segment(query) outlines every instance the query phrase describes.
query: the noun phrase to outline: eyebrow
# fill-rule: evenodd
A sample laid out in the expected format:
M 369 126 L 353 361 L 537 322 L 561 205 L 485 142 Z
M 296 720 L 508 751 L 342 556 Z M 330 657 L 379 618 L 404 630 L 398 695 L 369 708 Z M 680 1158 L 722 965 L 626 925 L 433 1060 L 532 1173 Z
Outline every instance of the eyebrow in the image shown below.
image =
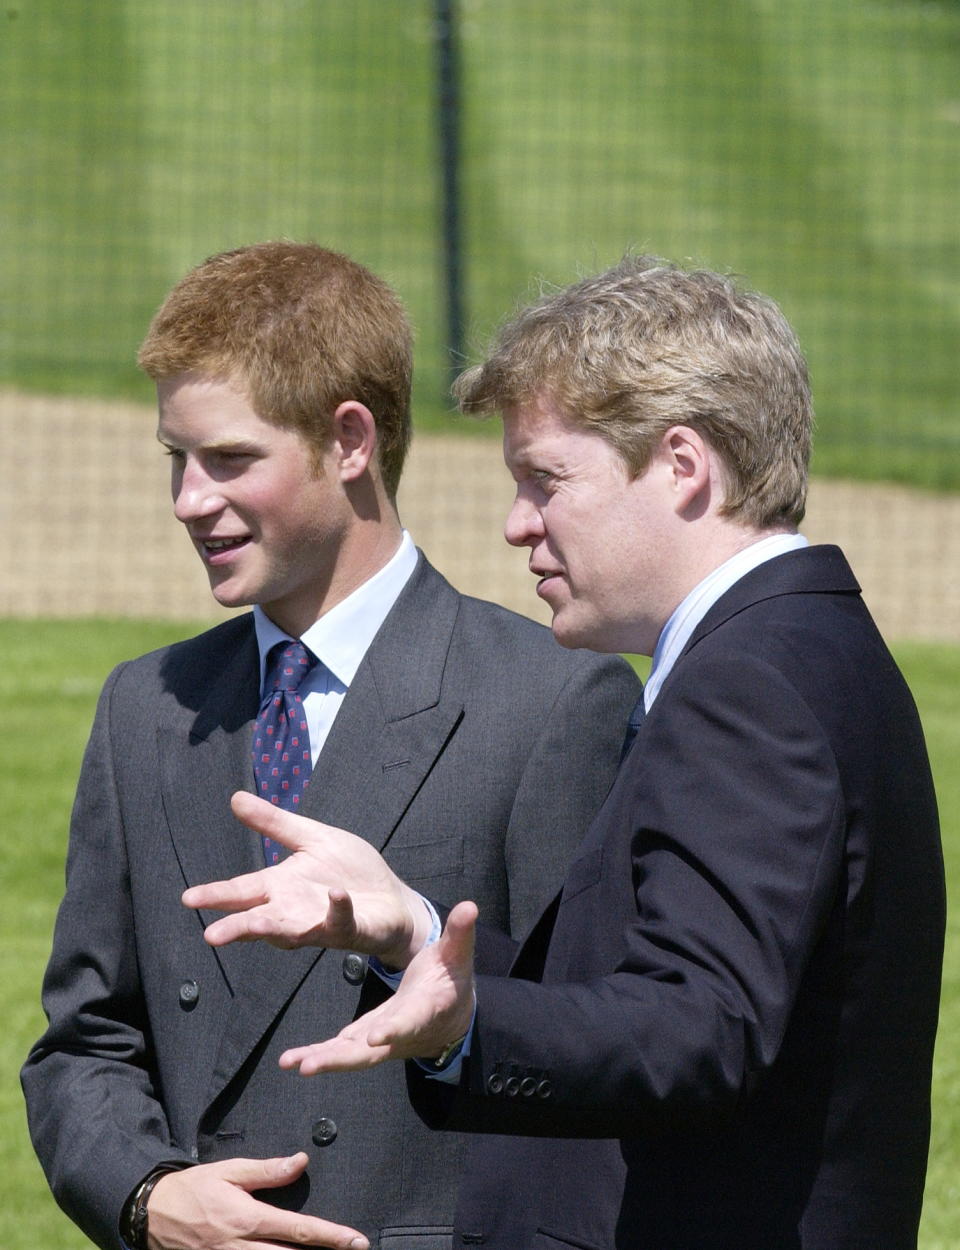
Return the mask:
M 207 452 L 256 452 L 260 451 L 260 446 L 255 440 L 247 438 L 226 438 L 200 443 L 200 450 Z M 168 441 L 158 429 L 156 433 L 157 441 L 163 446 L 169 449 L 182 450 L 181 444 L 175 441 Z

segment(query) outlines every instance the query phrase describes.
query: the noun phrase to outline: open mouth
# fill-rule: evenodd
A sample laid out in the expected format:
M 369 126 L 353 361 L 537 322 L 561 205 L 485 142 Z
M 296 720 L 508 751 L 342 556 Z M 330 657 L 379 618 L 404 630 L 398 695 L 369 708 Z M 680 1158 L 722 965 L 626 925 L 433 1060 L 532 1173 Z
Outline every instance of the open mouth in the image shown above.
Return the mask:
M 198 544 L 205 559 L 214 563 L 229 556 L 238 549 L 246 545 L 249 541 L 249 535 L 245 536 L 198 540 Z

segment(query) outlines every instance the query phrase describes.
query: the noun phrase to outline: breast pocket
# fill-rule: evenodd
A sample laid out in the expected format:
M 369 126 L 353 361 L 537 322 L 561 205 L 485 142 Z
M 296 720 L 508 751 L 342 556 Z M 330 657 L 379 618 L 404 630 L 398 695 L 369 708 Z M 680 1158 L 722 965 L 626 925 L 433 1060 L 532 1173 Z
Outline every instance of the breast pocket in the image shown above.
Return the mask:
M 378 1243 L 379 1250 L 452 1250 L 452 1228 L 440 1226 L 407 1227 L 385 1228 L 381 1231 Z
M 464 842 L 462 836 L 426 841 L 413 845 L 388 845 L 383 856 L 397 875 L 409 884 L 463 874 Z

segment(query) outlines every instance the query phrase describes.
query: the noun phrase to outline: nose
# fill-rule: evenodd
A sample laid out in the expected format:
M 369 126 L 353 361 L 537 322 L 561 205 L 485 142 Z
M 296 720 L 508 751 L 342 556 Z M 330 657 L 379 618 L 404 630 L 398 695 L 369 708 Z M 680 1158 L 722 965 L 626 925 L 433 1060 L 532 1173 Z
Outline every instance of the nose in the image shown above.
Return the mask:
M 504 527 L 504 535 L 508 544 L 518 547 L 531 545 L 543 537 L 544 531 L 542 517 L 539 510 L 529 498 L 520 483 L 517 489 L 516 495 Z
M 175 462 L 172 473 L 171 488 L 176 519 L 185 524 L 217 513 L 227 504 L 220 486 L 194 457 L 188 455 L 182 463 Z

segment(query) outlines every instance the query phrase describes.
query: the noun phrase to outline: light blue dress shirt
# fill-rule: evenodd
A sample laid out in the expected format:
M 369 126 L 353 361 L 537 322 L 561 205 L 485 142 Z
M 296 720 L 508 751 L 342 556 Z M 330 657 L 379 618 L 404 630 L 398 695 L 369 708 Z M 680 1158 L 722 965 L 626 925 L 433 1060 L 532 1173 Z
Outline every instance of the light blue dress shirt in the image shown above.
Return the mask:
M 719 566 L 693 588 L 669 617 L 657 641 L 650 674 L 644 688 L 644 709 L 649 711 L 662 685 L 696 628 L 712 606 L 737 582 L 756 567 L 782 554 L 808 546 L 808 541 L 802 534 L 774 534 L 759 540 L 743 549 Z

